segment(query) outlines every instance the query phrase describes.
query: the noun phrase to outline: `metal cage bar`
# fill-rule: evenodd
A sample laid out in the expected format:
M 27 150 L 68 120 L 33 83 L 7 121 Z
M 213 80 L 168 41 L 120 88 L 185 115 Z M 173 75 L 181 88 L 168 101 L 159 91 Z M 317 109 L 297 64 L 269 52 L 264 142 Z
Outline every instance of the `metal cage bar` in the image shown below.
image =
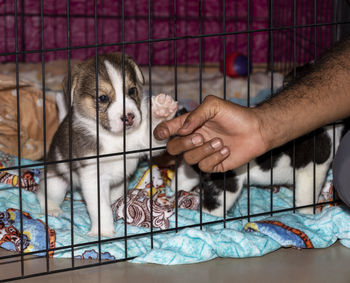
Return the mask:
M 297 23 L 297 9 L 296 0 L 293 0 L 293 27 L 294 25 L 293 32 L 293 78 L 296 78 L 297 57 L 297 53 L 296 36 L 296 29 L 295 27 Z M 293 140 L 293 155 L 292 159 L 293 169 L 293 212 L 297 211 L 296 210 L 296 191 L 295 193 L 296 187 L 296 170 L 295 166 L 296 154 L 296 147 L 295 140 Z
M 225 172 L 223 175 L 224 182 L 223 203 L 223 217 L 224 215 L 223 224 L 224 228 L 226 228 L 227 206 L 226 208 L 227 188 L 227 176 Z M 222 32 L 226 32 L 226 2 L 227 1 L 223 0 L 222 5 Z M 224 100 L 227 100 L 226 79 L 226 68 L 223 68 L 223 96 Z M 226 66 L 226 36 L 223 36 L 223 66 Z
M 150 221 L 150 235 L 151 249 L 153 249 L 154 242 L 153 231 L 154 227 L 153 226 L 153 188 L 152 167 L 153 163 L 152 156 L 152 98 L 151 100 L 152 94 L 152 44 L 150 41 L 148 44 L 148 59 L 149 81 L 149 126 L 150 124 L 149 133 L 149 159 L 150 181 L 150 202 L 151 206 Z M 152 17 L 151 19 L 152 9 L 151 0 L 148 0 L 148 39 L 151 40 L 152 36 Z
M 178 232 L 178 225 L 179 227 L 178 218 L 178 175 L 179 159 L 177 155 L 175 158 L 175 180 L 174 178 L 175 184 L 175 226 L 176 230 L 174 231 Z M 176 102 L 178 99 L 178 71 L 177 66 L 178 68 L 177 61 L 177 42 L 175 39 L 173 45 L 174 47 L 173 53 L 174 52 L 174 95 Z M 177 4 L 176 0 L 173 0 L 173 7 L 174 11 L 173 22 L 173 34 L 174 38 L 176 38 L 177 34 Z
M 73 173 L 72 175 L 73 166 L 72 155 L 73 157 L 72 146 L 73 141 L 72 132 L 72 111 L 70 105 L 72 105 L 72 100 L 71 93 L 72 89 L 71 72 L 71 53 L 68 48 L 67 53 L 68 68 L 67 73 L 68 78 L 67 82 L 68 84 L 67 88 L 68 96 L 68 108 L 69 130 L 69 172 L 70 193 L 71 197 L 70 201 L 71 217 L 71 256 L 72 254 L 71 263 L 73 269 L 74 267 L 74 214 L 73 191 Z M 70 46 L 71 37 L 70 32 L 71 34 L 70 25 L 70 1 L 68 0 L 66 1 L 67 17 L 67 31 L 66 29 L 67 35 L 67 48 L 71 47 Z
M 127 211 L 126 201 L 127 199 L 127 193 L 126 172 L 126 124 L 124 120 L 123 127 L 123 159 L 124 187 L 123 197 L 124 201 L 124 215 L 126 219 Z M 125 117 L 125 111 L 126 113 L 125 104 L 125 70 L 125 46 L 123 43 L 122 48 L 122 66 L 123 88 L 123 117 Z M 122 6 L 121 10 L 122 16 L 122 40 L 124 43 L 125 35 L 125 2 L 126 1 L 122 0 Z M 128 238 L 127 233 L 127 224 L 125 220 L 124 225 L 124 240 L 125 258 L 128 258 L 127 250 L 128 246 L 128 241 L 127 243 Z
M 247 107 L 250 107 L 250 90 L 251 92 L 250 85 L 251 81 L 250 74 L 251 51 L 250 49 L 251 45 L 250 40 L 250 32 L 249 34 L 250 28 L 250 20 L 251 22 L 250 15 L 251 13 L 250 0 L 247 0 L 247 32 L 248 30 L 247 37 L 247 59 L 248 57 L 247 64 L 247 93 Z M 250 181 L 250 162 L 248 162 L 246 166 L 247 166 L 247 185 L 246 183 L 247 189 L 247 216 L 249 222 L 251 218 L 250 193 L 251 186 Z
M 202 82 L 203 64 L 202 59 L 203 61 L 202 54 L 202 47 L 203 49 L 202 42 L 202 38 L 198 38 L 199 58 L 199 103 L 201 104 L 203 100 L 203 92 Z M 203 227 L 203 180 L 202 172 L 200 172 L 200 185 L 199 183 L 200 189 L 200 196 L 199 194 L 200 202 L 200 227 L 201 231 Z M 199 27 L 198 34 L 201 35 L 202 33 L 202 16 L 203 2 L 202 0 L 198 0 L 198 23 L 199 21 L 198 29 Z
M 41 59 L 42 79 L 43 101 L 43 154 L 44 152 L 43 158 L 45 164 L 47 158 L 46 149 L 47 144 L 46 135 L 46 97 L 45 74 L 45 58 L 44 53 L 41 53 Z M 49 260 L 49 251 L 48 253 L 49 245 L 48 214 L 47 191 L 47 169 L 46 171 L 47 166 L 44 166 L 44 179 L 45 201 L 45 222 L 47 226 L 45 240 L 46 238 L 46 270 L 48 273 L 50 269 Z M 45 46 L 44 33 L 44 19 L 41 15 L 41 22 L 40 20 L 41 28 L 41 47 L 43 50 Z M 40 0 L 40 11 L 43 16 L 44 5 L 43 0 Z
M 274 36 L 273 31 L 269 31 L 269 60 L 268 65 L 269 63 L 269 69 L 271 73 L 271 77 L 270 84 L 271 88 L 270 89 L 271 94 L 270 97 L 272 97 L 274 93 L 274 80 L 273 82 L 274 76 L 274 40 L 273 42 Z M 270 173 L 270 205 L 271 217 L 273 214 L 273 190 L 274 192 L 273 183 L 273 150 L 271 150 L 270 153 L 270 168 L 271 166 Z M 273 0 L 269 0 L 269 21 L 270 28 L 273 28 L 274 24 L 274 17 Z
M 315 205 L 313 208 L 313 212 L 315 215 L 316 211 L 316 201 L 317 203 L 316 196 L 316 134 L 317 133 L 313 132 L 313 202 Z M 316 61 L 317 57 L 317 28 L 314 28 L 314 61 Z M 314 8 L 314 19 L 315 25 L 317 22 L 317 0 L 314 0 L 314 4 L 313 2 Z
M 19 79 L 19 59 L 17 53 L 16 55 L 15 61 L 16 65 L 16 89 L 17 123 L 17 131 L 18 153 L 18 176 L 22 176 L 21 171 L 22 167 L 21 166 L 21 139 L 20 132 L 21 134 L 20 111 L 20 102 Z M 21 253 L 20 251 L 21 261 L 21 276 L 24 276 L 24 262 L 23 239 L 23 215 L 22 192 L 22 187 L 20 181 L 18 185 L 19 199 L 19 204 L 21 217 L 20 218 L 20 245 Z M 15 0 L 14 4 L 15 14 L 15 47 L 16 53 L 18 50 L 18 23 L 17 4 L 17 0 Z
M 101 195 L 100 172 L 100 153 L 99 118 L 99 77 L 98 68 L 99 64 L 98 51 L 98 46 L 95 49 L 95 78 L 96 84 L 95 82 L 96 92 L 95 100 L 96 108 L 96 163 L 97 185 L 97 192 L 98 208 L 97 206 L 98 214 L 98 246 L 99 254 L 98 259 L 101 263 Z M 97 0 L 94 0 L 94 35 L 95 44 L 98 45 L 98 17 Z M 73 194 L 72 197 L 73 200 Z

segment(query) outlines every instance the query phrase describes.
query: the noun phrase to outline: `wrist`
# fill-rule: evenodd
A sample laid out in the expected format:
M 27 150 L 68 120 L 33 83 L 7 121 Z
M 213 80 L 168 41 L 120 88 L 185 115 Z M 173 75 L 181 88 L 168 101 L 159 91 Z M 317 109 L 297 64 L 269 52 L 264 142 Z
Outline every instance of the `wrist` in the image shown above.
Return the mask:
M 257 122 L 258 126 L 258 130 L 260 134 L 264 148 L 265 153 L 266 152 L 284 143 L 283 135 L 282 130 L 278 122 L 275 118 L 271 117 L 270 109 L 263 104 L 252 109 L 256 117 Z

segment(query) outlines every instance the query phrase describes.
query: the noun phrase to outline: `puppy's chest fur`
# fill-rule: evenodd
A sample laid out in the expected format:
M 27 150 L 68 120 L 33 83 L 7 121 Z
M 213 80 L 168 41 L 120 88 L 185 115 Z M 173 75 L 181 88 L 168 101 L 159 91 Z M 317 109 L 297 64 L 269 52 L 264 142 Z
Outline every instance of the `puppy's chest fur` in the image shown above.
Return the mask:
M 101 180 L 113 184 L 121 181 L 124 177 L 124 141 L 126 151 L 130 151 L 139 149 L 146 148 L 147 144 L 144 140 L 147 136 L 147 119 L 148 115 L 143 114 L 142 121 L 138 128 L 128 132 L 124 139 L 122 135 L 117 135 L 111 134 L 102 128 L 99 128 L 99 155 L 103 155 L 99 160 L 100 172 Z M 85 119 L 82 125 L 81 116 L 79 120 L 73 121 L 72 132 L 72 158 L 87 158 L 97 155 L 96 122 Z M 67 117 L 60 126 L 53 141 L 49 155 L 49 160 L 69 160 L 69 142 L 66 140 L 69 139 L 69 121 Z M 95 174 L 97 165 L 96 158 L 88 158 L 73 163 L 74 174 L 80 175 L 81 170 L 86 171 L 91 171 L 91 174 Z M 126 176 L 129 177 L 136 169 L 139 160 L 143 153 L 126 153 L 125 164 Z M 69 164 L 60 164 L 55 168 L 66 180 L 69 176 L 65 173 L 69 171 Z
M 100 155 L 107 155 L 112 154 L 112 156 L 100 158 L 100 171 L 101 179 L 109 180 L 110 184 L 114 184 L 124 180 L 124 169 L 127 179 L 136 170 L 138 162 L 144 153 L 127 153 L 130 151 L 142 149 L 146 146 L 143 139 L 147 139 L 147 134 L 145 130 L 145 127 L 142 122 L 139 128 L 134 130 L 126 135 L 125 139 L 121 136 L 115 136 L 103 131 L 99 134 Z M 123 155 L 124 150 L 126 151 L 125 156 Z M 147 118 L 143 117 L 143 121 Z M 123 162 L 125 157 L 125 163 Z

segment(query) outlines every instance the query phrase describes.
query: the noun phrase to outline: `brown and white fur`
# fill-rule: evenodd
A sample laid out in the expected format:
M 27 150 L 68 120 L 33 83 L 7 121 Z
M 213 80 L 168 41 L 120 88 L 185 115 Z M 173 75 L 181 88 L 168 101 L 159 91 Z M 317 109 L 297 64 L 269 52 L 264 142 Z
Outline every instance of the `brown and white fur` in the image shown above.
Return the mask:
M 98 235 L 98 181 L 100 185 L 100 218 L 101 236 L 113 236 L 114 232 L 113 218 L 111 204 L 124 194 L 124 171 L 123 142 L 124 122 L 126 127 L 125 144 L 126 152 L 130 151 L 150 148 L 149 136 L 157 124 L 163 120 L 170 119 L 175 115 L 177 104 L 170 96 L 162 94 L 152 98 L 152 127 L 150 131 L 149 104 L 149 99 L 142 94 L 142 87 L 144 80 L 141 70 L 131 58 L 125 55 L 125 93 L 123 89 L 122 54 L 118 53 L 99 55 L 97 68 L 98 78 L 98 89 L 99 155 L 121 153 L 117 155 L 99 158 L 99 181 L 97 169 L 97 158 L 90 158 L 72 162 L 72 176 L 73 186 L 81 188 L 91 222 L 90 236 Z M 71 116 L 72 120 L 71 133 L 72 142 L 71 153 L 73 159 L 97 155 L 96 106 L 96 77 L 95 58 L 92 58 L 73 68 L 71 79 Z M 70 162 L 47 165 L 47 211 L 49 215 L 58 216 L 61 212 L 60 205 L 64 199 L 66 193 L 70 188 Z M 66 116 L 54 137 L 48 155 L 48 161 L 70 160 L 69 139 L 69 116 Z M 136 169 L 140 157 L 146 153 L 126 153 L 126 176 L 129 177 Z M 41 179 L 38 196 L 42 210 L 45 213 L 45 178 Z M 152 138 L 152 147 L 164 146 L 166 142 L 161 142 Z M 125 113 L 123 109 L 123 99 L 125 99 Z

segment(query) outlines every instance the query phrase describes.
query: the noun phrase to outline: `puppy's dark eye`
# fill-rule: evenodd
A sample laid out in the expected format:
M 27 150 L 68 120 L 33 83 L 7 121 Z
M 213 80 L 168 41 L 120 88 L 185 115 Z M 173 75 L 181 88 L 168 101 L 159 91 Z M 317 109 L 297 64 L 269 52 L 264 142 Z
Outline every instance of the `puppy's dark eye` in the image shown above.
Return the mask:
M 99 95 L 98 101 L 102 103 L 107 103 L 109 101 L 109 97 L 106 95 L 101 95 L 100 97 Z
M 137 91 L 136 87 L 133 87 L 129 89 L 128 94 L 129 95 L 135 95 Z

